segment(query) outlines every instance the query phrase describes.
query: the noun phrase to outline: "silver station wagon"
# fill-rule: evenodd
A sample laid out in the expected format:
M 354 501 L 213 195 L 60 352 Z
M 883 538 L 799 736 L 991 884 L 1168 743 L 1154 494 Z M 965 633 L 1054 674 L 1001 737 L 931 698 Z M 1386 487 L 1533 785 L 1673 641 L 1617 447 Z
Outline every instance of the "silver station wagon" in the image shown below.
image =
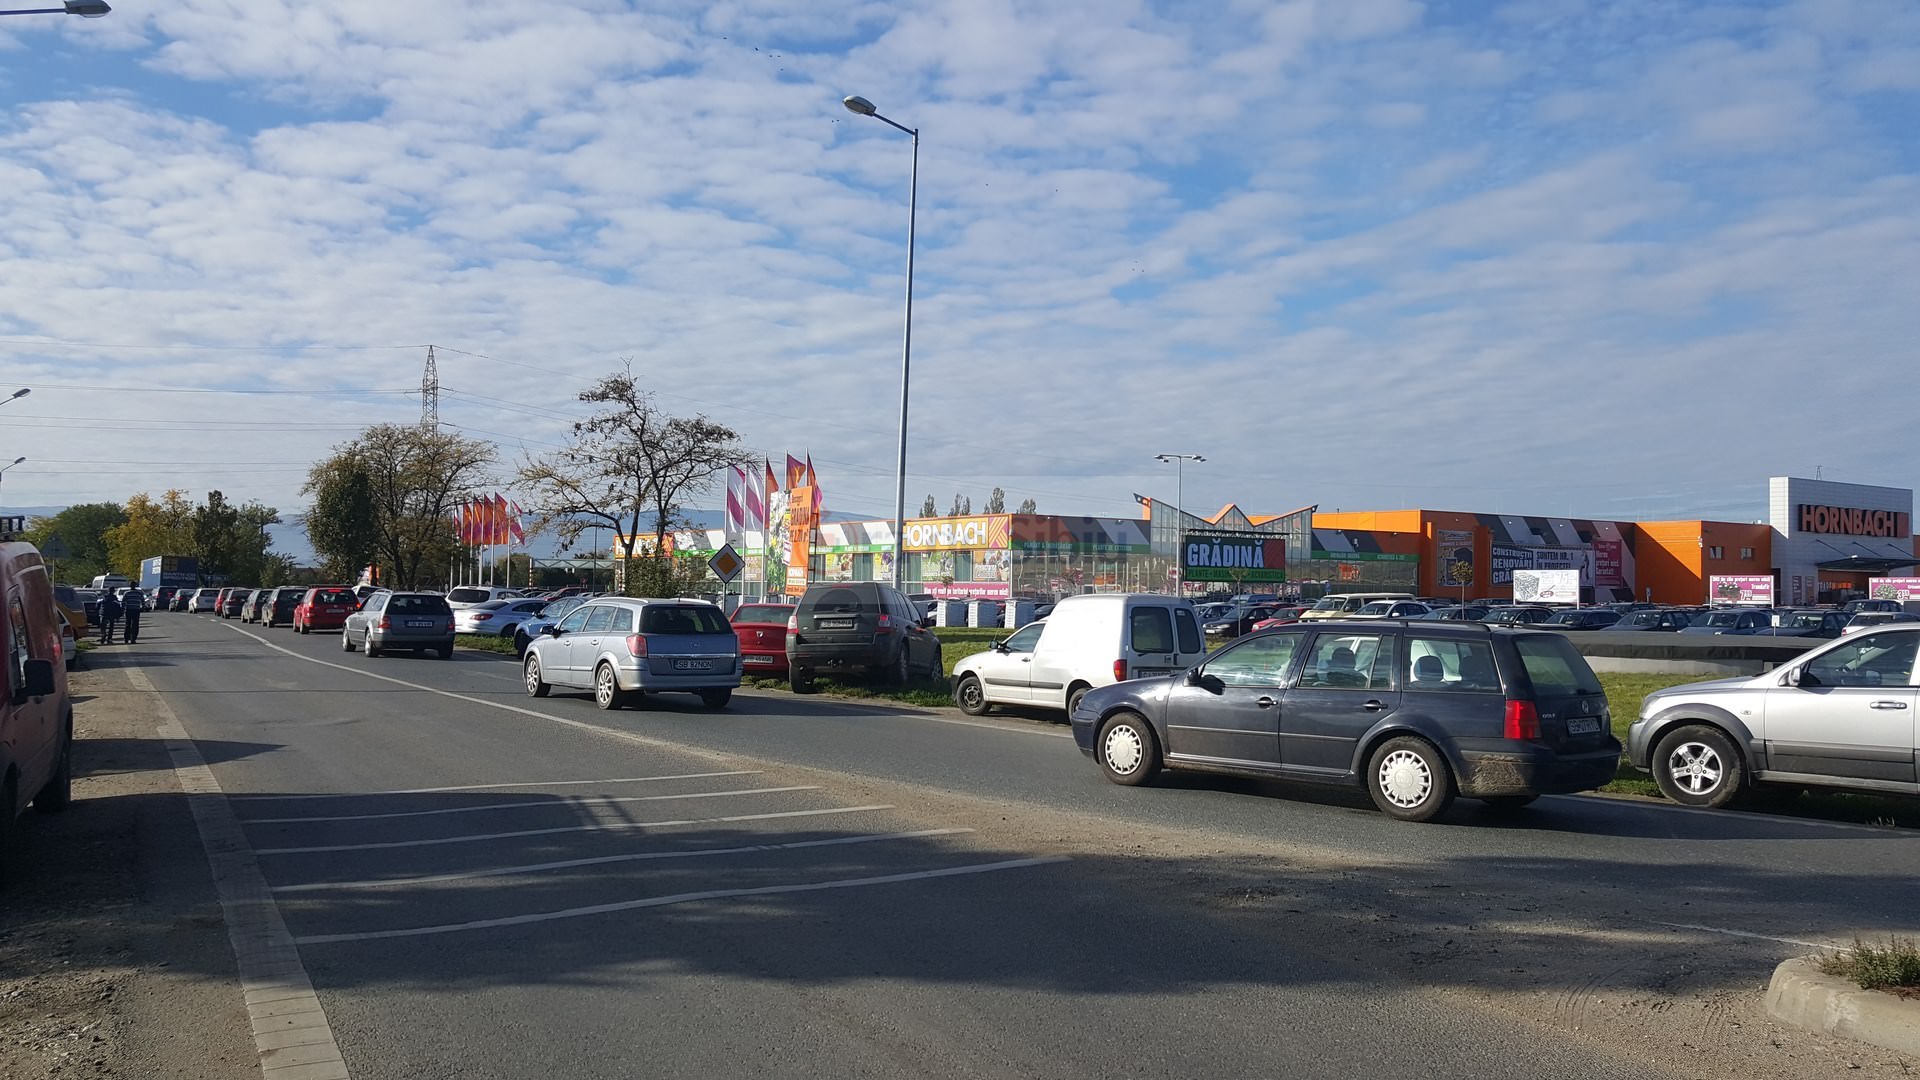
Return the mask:
M 723 708 L 742 681 L 738 639 L 722 609 L 703 601 L 601 597 L 582 605 L 529 641 L 523 664 L 527 695 L 544 698 L 553 688 L 590 690 L 599 709 L 616 709 L 635 702 L 647 693 L 678 692 L 697 694 L 708 708 Z

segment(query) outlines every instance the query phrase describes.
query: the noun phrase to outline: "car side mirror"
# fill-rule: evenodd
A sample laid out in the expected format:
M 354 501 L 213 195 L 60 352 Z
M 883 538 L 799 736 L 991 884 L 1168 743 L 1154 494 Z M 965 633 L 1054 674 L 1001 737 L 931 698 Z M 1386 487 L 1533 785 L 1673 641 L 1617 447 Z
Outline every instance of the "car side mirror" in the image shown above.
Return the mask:
M 1188 668 L 1185 674 L 1184 681 L 1186 685 L 1195 687 L 1204 686 L 1206 682 L 1206 676 L 1202 669 L 1198 667 Z
M 1009 654 L 1011 651 L 1007 644 L 1007 639 L 1000 639 L 993 642 L 990 646 L 991 650 L 997 653 L 1004 654 Z
M 546 628 L 545 633 L 547 636 L 556 637 L 561 636 L 563 632 L 557 623 Z
M 1823 685 L 1819 677 L 1803 668 L 1791 670 L 1787 677 L 1789 685 L 1802 688 L 1817 687 Z
M 47 659 L 30 658 L 24 662 L 22 685 L 15 699 L 16 704 L 22 703 L 29 698 L 45 696 L 55 692 L 54 662 Z

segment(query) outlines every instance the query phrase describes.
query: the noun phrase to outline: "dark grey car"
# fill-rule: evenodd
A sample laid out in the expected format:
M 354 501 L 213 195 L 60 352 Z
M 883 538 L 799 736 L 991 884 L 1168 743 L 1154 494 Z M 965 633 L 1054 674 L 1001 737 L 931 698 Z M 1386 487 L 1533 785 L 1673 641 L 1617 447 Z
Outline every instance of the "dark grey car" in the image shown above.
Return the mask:
M 879 679 L 902 686 L 915 677 L 937 678 L 942 672 L 941 646 L 937 637 L 922 626 L 920 612 L 906 596 L 889 586 L 874 582 L 841 582 L 810 585 L 798 604 L 786 642 L 790 685 L 795 692 L 807 692 L 818 674 L 845 674 Z
M 443 659 L 451 659 L 454 649 L 453 615 L 445 597 L 435 593 L 396 592 L 380 590 L 370 594 L 361 608 L 348 616 L 342 634 L 342 648 L 349 653 L 362 648 L 368 657 L 376 657 L 387 649 L 409 649 L 417 653 L 433 650 Z

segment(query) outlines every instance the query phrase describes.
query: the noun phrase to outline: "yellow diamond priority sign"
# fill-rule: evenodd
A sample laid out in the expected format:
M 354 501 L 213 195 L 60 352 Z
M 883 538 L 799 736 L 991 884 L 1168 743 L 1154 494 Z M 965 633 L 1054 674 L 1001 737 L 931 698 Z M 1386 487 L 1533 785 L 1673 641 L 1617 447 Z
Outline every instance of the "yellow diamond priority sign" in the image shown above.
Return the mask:
M 744 560 L 730 544 L 726 544 L 709 559 L 708 565 L 722 582 L 732 582 L 746 566 Z

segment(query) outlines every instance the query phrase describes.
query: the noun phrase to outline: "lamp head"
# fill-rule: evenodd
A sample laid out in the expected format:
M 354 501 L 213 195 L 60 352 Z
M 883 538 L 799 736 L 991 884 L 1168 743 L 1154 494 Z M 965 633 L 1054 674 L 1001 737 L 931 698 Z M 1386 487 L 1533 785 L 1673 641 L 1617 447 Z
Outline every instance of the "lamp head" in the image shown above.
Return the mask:
M 857 95 L 851 95 L 843 98 L 843 106 L 850 111 L 863 116 L 875 116 L 877 112 L 876 108 L 869 100 Z
M 26 396 L 31 393 L 31 388 L 22 388 L 15 391 L 10 397 L 10 399 L 16 399 Z
M 88 18 L 100 18 L 110 13 L 111 9 L 109 5 L 101 0 L 65 0 L 64 7 L 67 14 L 80 16 Z

